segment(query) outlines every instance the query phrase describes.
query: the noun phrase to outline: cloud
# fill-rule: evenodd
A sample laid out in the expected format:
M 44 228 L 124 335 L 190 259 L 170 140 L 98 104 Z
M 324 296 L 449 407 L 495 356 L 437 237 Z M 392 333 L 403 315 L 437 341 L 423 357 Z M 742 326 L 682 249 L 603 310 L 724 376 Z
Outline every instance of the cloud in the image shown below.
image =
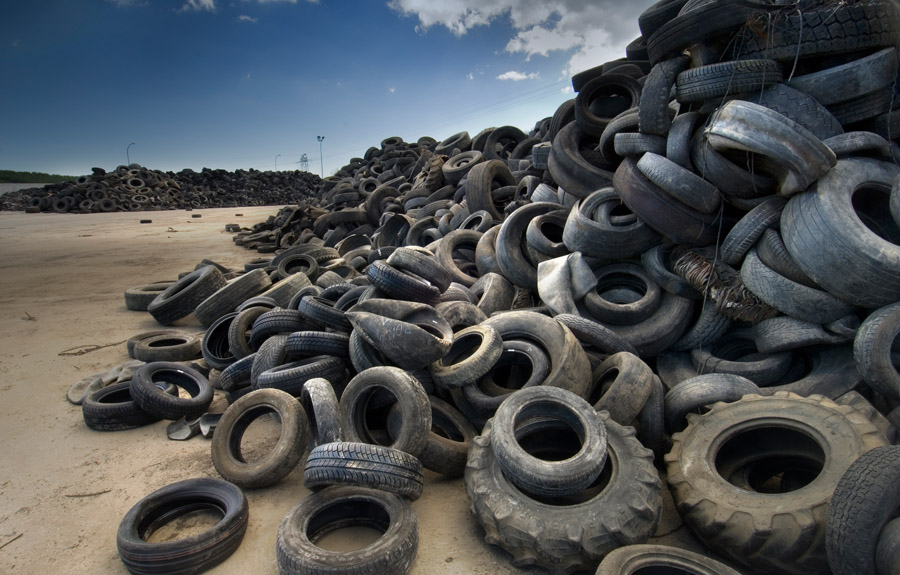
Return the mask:
M 636 18 L 655 0 L 635 0 L 628 2 L 617 0 L 445 0 L 441 2 L 430 0 L 390 0 L 389 7 L 401 14 L 418 18 L 417 30 L 427 31 L 432 26 L 443 26 L 459 37 L 478 26 L 488 26 L 497 18 L 508 17 L 516 34 L 506 44 L 506 52 L 525 54 L 526 60 L 535 55 L 547 56 L 550 52 L 561 51 L 572 52 L 564 73 L 570 76 L 577 72 L 625 56 L 625 46 L 640 34 Z
M 574 92 L 574 88 L 570 85 L 566 85 L 568 86 L 564 86 L 561 90 L 561 93 L 565 94 L 569 94 Z
M 139 0 L 107 0 L 108 3 L 114 4 L 117 6 L 122 7 L 138 5 L 146 5 L 146 3 Z
M 388 89 L 391 94 L 394 94 L 396 89 L 395 87 L 391 87 Z
M 539 73 L 534 73 L 526 74 L 516 71 L 509 71 L 495 77 L 500 80 L 504 80 L 519 81 L 529 79 L 535 79 L 539 77 Z
M 474 78 L 473 72 L 472 74 L 471 72 L 466 76 L 468 80 L 473 80 Z
M 246 15 L 241 15 L 237 17 L 238 21 L 239 21 L 251 23 L 255 23 L 259 22 L 257 18 Z
M 216 9 L 215 0 L 188 0 L 179 11 L 181 12 L 194 11 L 207 11 L 214 12 Z

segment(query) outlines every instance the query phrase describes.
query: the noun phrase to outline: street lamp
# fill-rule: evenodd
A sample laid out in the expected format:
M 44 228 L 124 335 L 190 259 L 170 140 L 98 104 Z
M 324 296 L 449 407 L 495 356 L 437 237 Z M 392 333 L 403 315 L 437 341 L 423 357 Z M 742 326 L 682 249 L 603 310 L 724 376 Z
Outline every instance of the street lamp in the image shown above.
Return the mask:
M 320 145 L 320 167 L 321 177 L 324 178 L 324 168 L 322 150 L 322 143 L 326 137 L 322 136 L 317 136 L 317 139 Z
M 130 166 L 130 147 L 137 144 L 135 142 L 131 142 L 126 148 L 126 155 L 127 163 L 126 165 Z
M 275 171 L 279 171 L 277 169 L 277 158 L 281 156 L 281 154 L 277 154 L 275 157 Z

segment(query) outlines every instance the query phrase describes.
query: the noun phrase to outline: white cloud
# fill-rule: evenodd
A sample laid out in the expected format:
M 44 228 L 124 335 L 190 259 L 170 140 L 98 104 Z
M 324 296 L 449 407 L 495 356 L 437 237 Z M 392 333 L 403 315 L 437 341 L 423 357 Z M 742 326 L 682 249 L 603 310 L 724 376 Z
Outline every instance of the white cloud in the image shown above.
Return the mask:
M 180 10 L 181 12 L 192 11 L 208 11 L 212 12 L 216 10 L 215 0 L 187 0 Z
M 574 90 L 572 86 L 571 85 L 567 85 L 561 89 L 561 93 L 565 94 L 569 94 L 574 92 Z
M 240 21 L 244 22 L 253 23 L 257 23 L 258 19 L 257 18 L 246 15 L 241 15 L 236 18 Z
M 526 74 L 516 71 L 509 71 L 495 77 L 500 80 L 504 80 L 519 81 L 529 79 L 536 79 L 539 77 L 539 73 L 534 73 Z
M 396 89 L 395 87 L 391 87 L 388 89 L 391 94 L 394 94 Z
M 296 4 L 298 0 L 258 0 L 258 3 L 262 4 L 273 3 L 279 3 L 286 2 L 292 4 Z
M 405 16 L 418 17 L 417 29 L 425 31 L 434 25 L 443 26 L 459 37 L 474 27 L 490 25 L 493 20 L 503 17 L 508 17 L 516 34 L 506 45 L 506 52 L 524 54 L 527 59 L 535 55 L 545 56 L 554 51 L 573 51 L 564 72 L 570 76 L 580 71 L 625 56 L 625 46 L 640 34 L 636 18 L 655 0 L 636 0 L 625 2 L 618 0 L 445 0 L 441 2 L 430 0 L 390 0 L 389 7 Z
M 472 74 L 471 72 L 466 76 L 468 80 L 473 80 L 474 78 L 473 72 Z

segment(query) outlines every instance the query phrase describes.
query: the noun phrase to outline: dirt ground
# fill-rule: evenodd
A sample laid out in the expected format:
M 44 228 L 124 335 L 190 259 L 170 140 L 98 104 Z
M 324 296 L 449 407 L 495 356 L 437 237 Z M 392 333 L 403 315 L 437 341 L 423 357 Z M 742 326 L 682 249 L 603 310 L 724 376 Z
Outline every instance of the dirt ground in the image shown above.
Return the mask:
M 235 269 L 259 255 L 233 245 L 224 223 L 253 224 L 278 211 L 274 207 L 79 215 L 0 212 L 0 419 L 0 573 L 41 574 L 56 572 L 80 574 L 126 574 L 116 550 L 116 529 L 130 507 L 147 494 L 169 483 L 199 476 L 219 477 L 211 462 L 209 441 L 198 436 L 182 443 L 165 438 L 166 421 L 135 430 L 110 433 L 93 432 L 84 425 L 80 408 L 66 401 L 66 391 L 75 381 L 128 360 L 124 341 L 134 334 L 160 328 L 149 314 L 126 310 L 122 293 L 130 287 L 174 278 L 207 257 Z M 480 575 L 545 572 L 539 569 L 525 571 L 513 568 L 506 553 L 484 543 L 482 530 L 471 515 L 462 479 L 448 480 L 428 472 L 423 497 L 414 503 L 420 526 L 420 545 L 412 574 Z M 250 508 L 249 528 L 237 553 L 209 573 L 276 575 L 275 536 L 283 516 L 308 493 L 302 483 L 301 467 L 273 487 L 247 492 Z M 674 513 L 669 501 L 655 541 L 675 543 L 697 550 L 697 544 Z M 211 411 L 224 411 L 226 404 L 219 391 Z M 178 326 L 200 332 L 200 325 Z M 152 224 L 139 224 L 140 218 L 152 218 Z

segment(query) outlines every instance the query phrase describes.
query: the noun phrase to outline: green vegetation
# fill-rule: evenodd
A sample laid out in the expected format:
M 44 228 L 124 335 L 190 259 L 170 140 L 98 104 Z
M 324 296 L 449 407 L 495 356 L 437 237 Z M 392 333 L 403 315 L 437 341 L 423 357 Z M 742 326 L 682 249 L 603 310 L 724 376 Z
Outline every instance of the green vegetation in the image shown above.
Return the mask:
M 72 176 L 49 174 L 38 172 L 25 172 L 9 170 L 0 170 L 0 183 L 54 183 L 66 181 L 74 181 L 76 177 Z

